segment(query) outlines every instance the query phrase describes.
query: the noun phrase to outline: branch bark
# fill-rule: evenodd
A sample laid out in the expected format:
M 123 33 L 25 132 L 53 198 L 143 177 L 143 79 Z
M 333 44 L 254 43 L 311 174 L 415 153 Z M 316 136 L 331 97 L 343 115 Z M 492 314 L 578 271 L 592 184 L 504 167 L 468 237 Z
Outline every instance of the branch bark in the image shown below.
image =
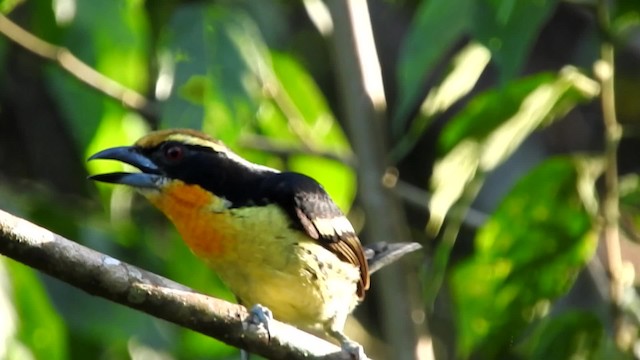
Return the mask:
M 618 163 L 618 150 L 622 136 L 622 128 L 617 119 L 615 95 L 615 55 L 613 42 L 605 38 L 600 45 L 600 59 L 595 63 L 594 70 L 601 83 L 601 104 L 604 129 L 605 144 L 604 155 L 605 162 L 604 185 L 604 191 L 602 199 L 602 214 L 604 222 L 604 231 L 603 236 L 607 260 L 607 264 L 610 281 L 611 314 L 614 322 L 614 334 L 617 346 L 625 351 L 630 351 L 634 345 L 630 339 L 634 338 L 637 329 L 627 325 L 622 306 L 624 302 L 625 290 L 634 284 L 625 282 L 625 271 L 621 252 L 620 235 L 620 225 Z M 609 8 L 610 4 L 607 0 L 598 0 L 596 10 L 600 29 L 606 34 L 610 34 L 611 24 Z
M 339 347 L 289 325 L 274 320 L 269 324 L 270 339 L 263 329 L 245 323 L 248 313 L 244 307 L 198 293 L 182 285 L 78 244 L 39 226 L 0 210 L 0 253 L 68 283 L 93 295 L 99 296 L 212 337 L 231 345 L 268 358 L 279 359 L 342 359 Z

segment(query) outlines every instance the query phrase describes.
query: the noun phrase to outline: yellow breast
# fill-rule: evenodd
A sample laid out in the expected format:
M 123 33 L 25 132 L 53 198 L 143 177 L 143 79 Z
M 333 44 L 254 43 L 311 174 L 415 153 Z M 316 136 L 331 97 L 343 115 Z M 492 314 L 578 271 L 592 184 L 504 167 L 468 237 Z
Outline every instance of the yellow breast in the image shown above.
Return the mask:
M 248 307 L 259 303 L 271 309 L 277 319 L 302 327 L 311 327 L 337 315 L 350 312 L 357 303 L 356 288 L 360 271 L 354 266 L 340 260 L 332 253 L 302 232 L 291 228 L 291 223 L 287 215 L 276 205 L 256 207 L 228 208 L 228 202 L 211 194 L 198 186 L 189 185 L 176 181 L 159 192 L 143 194 L 172 221 L 190 249 L 213 269 L 237 297 Z

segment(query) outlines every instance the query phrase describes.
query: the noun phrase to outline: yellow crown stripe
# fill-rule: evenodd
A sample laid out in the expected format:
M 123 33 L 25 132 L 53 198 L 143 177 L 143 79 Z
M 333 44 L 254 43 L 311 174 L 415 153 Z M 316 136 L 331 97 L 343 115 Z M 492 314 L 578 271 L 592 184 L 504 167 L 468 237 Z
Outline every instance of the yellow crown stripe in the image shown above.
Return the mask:
M 157 146 L 166 141 L 174 141 L 189 145 L 207 147 L 217 152 L 229 152 L 229 150 L 222 142 L 215 140 L 204 134 L 190 129 L 172 129 L 168 130 L 162 130 L 154 132 L 144 137 L 137 142 L 136 145 L 145 148 L 152 148 Z
M 218 141 L 211 139 L 206 139 L 198 137 L 194 137 L 190 135 L 186 134 L 178 133 L 169 135 L 166 139 L 166 141 L 176 141 L 188 145 L 192 145 L 206 147 L 210 148 L 217 152 L 228 152 L 229 150 L 224 144 Z

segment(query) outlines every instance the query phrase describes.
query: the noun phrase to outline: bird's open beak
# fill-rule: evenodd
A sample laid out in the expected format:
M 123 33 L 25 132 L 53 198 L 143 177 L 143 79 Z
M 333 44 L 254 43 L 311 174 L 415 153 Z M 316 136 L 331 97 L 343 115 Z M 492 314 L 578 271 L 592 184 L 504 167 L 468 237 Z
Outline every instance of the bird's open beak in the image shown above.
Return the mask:
M 120 172 L 92 175 L 89 179 L 102 182 L 123 184 L 139 188 L 157 188 L 159 184 L 164 178 L 157 165 L 139 151 L 139 149 L 133 146 L 120 147 L 110 148 L 99 152 L 91 156 L 88 160 L 104 159 L 120 161 L 131 165 L 141 170 L 141 173 L 134 173 Z

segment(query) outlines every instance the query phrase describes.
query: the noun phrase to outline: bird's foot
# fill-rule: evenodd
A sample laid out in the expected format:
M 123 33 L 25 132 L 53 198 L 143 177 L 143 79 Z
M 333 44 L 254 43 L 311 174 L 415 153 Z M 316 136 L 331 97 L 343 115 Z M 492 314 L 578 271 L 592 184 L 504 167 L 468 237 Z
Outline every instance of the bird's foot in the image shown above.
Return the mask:
M 356 342 L 348 339 L 344 339 L 346 340 L 341 341 L 341 346 L 343 358 L 346 360 L 367 360 L 368 358 L 364 351 L 362 346 Z
M 270 328 L 269 326 L 272 319 L 273 321 L 273 315 L 270 309 L 260 304 L 255 304 L 249 311 L 249 315 L 245 322 L 246 326 L 249 327 L 253 326 L 257 327 L 258 331 L 262 330 L 266 331 L 268 340 L 271 340 Z
M 339 342 L 341 346 L 341 357 L 346 360 L 368 360 L 368 358 L 364 351 L 363 347 L 358 343 L 348 338 L 342 331 L 342 324 L 345 322 L 343 321 L 332 322 L 334 323 L 329 323 L 329 326 L 325 327 L 325 332 Z

